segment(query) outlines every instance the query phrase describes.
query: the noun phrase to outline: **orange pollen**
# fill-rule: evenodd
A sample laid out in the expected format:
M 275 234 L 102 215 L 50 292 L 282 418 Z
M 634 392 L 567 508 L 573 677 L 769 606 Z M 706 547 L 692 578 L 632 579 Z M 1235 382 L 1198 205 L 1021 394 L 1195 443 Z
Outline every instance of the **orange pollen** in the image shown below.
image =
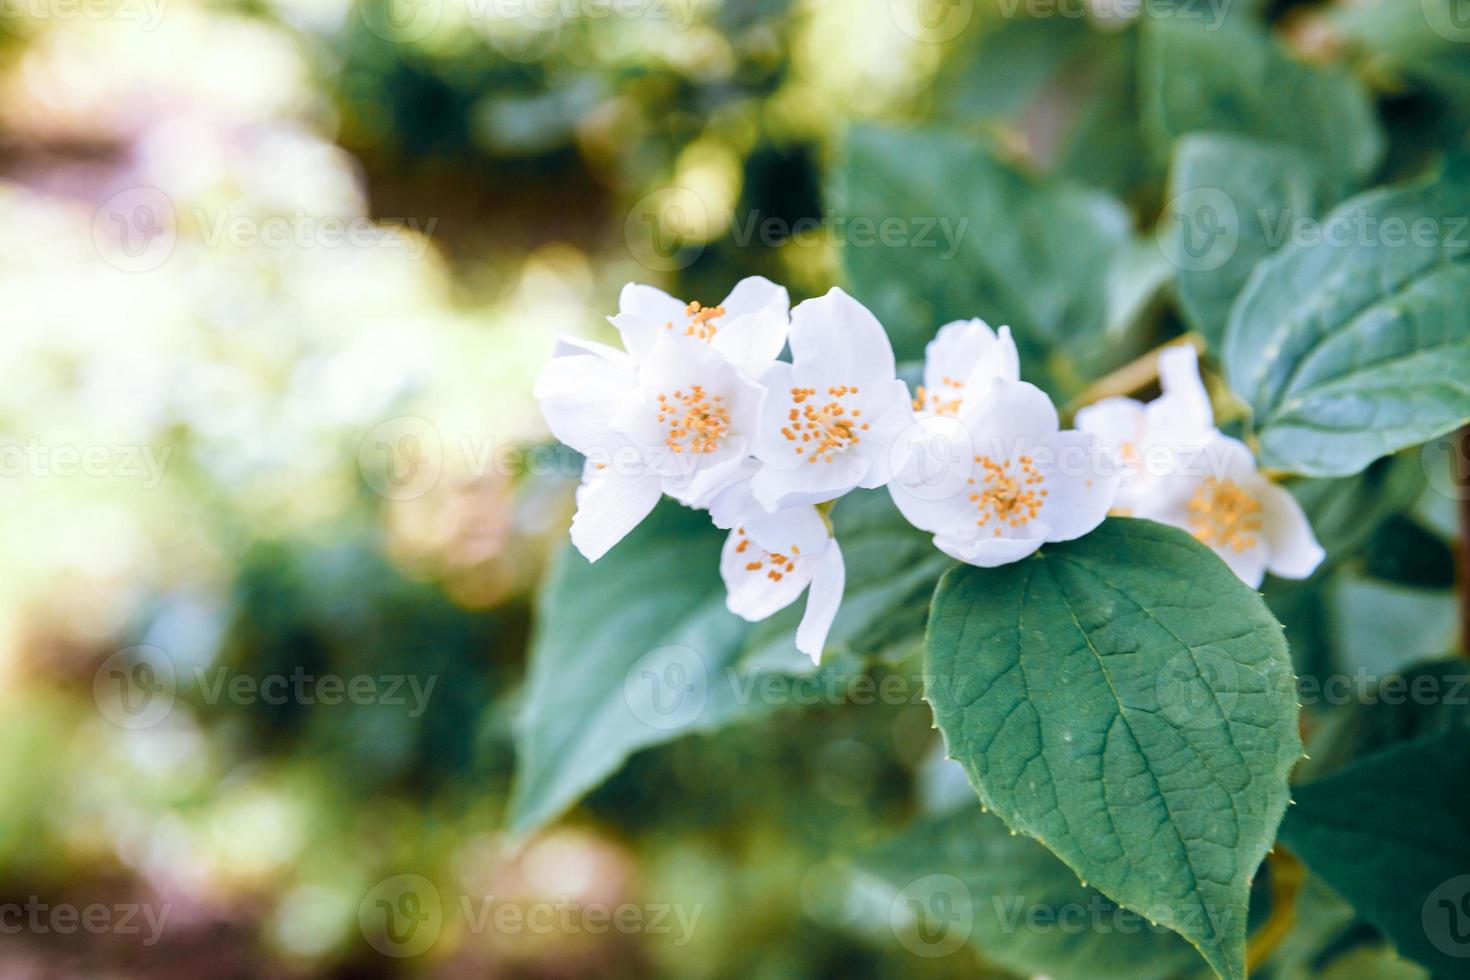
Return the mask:
M 796 569 L 796 559 L 781 553 L 765 553 L 763 558 L 746 562 L 743 568 L 749 572 L 759 572 L 764 570 L 768 579 L 774 582 L 780 582 L 785 575 L 793 573 Z M 738 553 L 745 553 L 752 543 L 745 535 L 743 528 L 737 528 L 738 539 L 734 550 Z M 799 555 L 799 547 L 793 543 L 790 550 L 793 556 Z M 761 551 L 757 546 L 756 551 Z
M 815 463 L 820 458 L 827 462 L 833 462 L 835 452 L 839 452 L 861 441 L 859 432 L 868 428 L 868 423 L 857 422 L 862 413 L 861 409 L 848 409 L 841 400 L 859 392 L 857 386 L 839 385 L 826 388 L 829 400 L 824 403 L 817 402 L 817 389 L 795 387 L 790 389 L 790 395 L 796 406 L 788 412 L 789 424 L 781 429 L 782 435 L 791 443 L 816 443 L 808 446 L 796 445 L 793 450 L 797 454 L 808 453 L 807 462 Z
M 916 388 L 916 396 L 913 401 L 913 407 L 915 411 L 929 411 L 938 415 L 958 416 L 962 398 L 942 399 L 936 393 L 926 391 L 925 387 L 921 385 Z M 951 379 L 945 378 L 944 383 L 959 387 Z
M 714 321 L 726 315 L 723 306 L 703 307 L 698 301 L 692 301 L 687 306 L 684 313 L 690 318 L 683 335 L 695 337 L 707 343 L 713 339 L 719 329 Z M 667 322 L 666 329 L 673 330 L 675 325 L 671 322 Z
M 1018 528 L 1037 517 L 1048 493 L 1044 486 L 1044 479 L 1031 456 L 1024 455 L 999 463 L 987 456 L 974 456 L 974 461 L 983 472 L 977 490 L 970 492 L 969 499 L 976 507 L 979 516 L 976 522 L 977 527 L 986 527 L 992 520 L 996 522 L 995 535 L 1000 537 L 1002 525 Z M 977 484 L 972 478 L 970 484 Z
M 1201 484 L 1187 504 L 1189 527 L 1194 537 L 1211 548 L 1228 548 L 1238 554 L 1256 545 L 1263 523 L 1261 503 L 1233 481 L 1210 478 Z
M 687 392 L 677 389 L 671 396 L 661 393 L 657 396 L 657 419 L 660 424 L 669 426 L 665 444 L 673 453 L 682 453 L 686 450 L 699 454 L 713 453 L 719 448 L 730 424 L 729 410 L 724 404 L 723 396 L 709 396 L 701 385 L 695 385 Z

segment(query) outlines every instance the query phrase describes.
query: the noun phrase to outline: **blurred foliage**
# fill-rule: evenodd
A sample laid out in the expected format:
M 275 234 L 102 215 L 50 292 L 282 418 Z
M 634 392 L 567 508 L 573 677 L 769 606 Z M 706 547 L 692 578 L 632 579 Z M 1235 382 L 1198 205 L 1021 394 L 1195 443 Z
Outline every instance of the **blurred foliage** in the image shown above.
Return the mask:
M 588 16 L 583 5 L 427 3 L 436 23 L 399 36 L 345 0 L 179 1 L 80 17 L 58 2 L 6 7 L 0 22 L 0 305 L 0 432 L 6 452 L 0 486 L 0 754 L 0 902 L 135 903 L 172 910 L 157 946 L 117 933 L 7 935 L 0 976 L 992 976 L 971 955 L 922 960 L 892 941 L 887 908 L 848 880 L 844 857 L 907 826 L 946 778 L 926 705 L 831 705 L 638 753 L 559 827 L 521 842 L 503 834 L 534 589 L 564 532 L 577 461 L 522 452 L 543 437 L 528 390 L 557 330 L 595 334 L 624 280 L 656 281 L 683 297 L 719 296 L 742 274 L 766 274 L 809 296 L 842 276 L 835 235 L 794 233 L 834 216 L 824 177 L 848 160 L 847 127 L 860 120 L 944 128 L 1053 179 L 1113 193 L 1130 207 L 1134 232 L 1154 226 L 1164 166 L 1139 107 L 1141 25 L 1096 14 L 1029 19 L 999 1 L 972 4 L 960 31 L 924 26 L 904 4 L 784 0 L 644 4 L 641 16 Z M 1282 58 L 1326 61 L 1365 80 L 1388 137 L 1379 178 L 1408 172 L 1466 134 L 1465 55 L 1401 21 L 1383 4 L 1267 4 Z M 1344 542 L 1314 581 L 1267 588 L 1304 673 L 1354 669 L 1357 646 L 1336 642 L 1343 591 L 1366 586 L 1405 595 L 1403 616 L 1447 600 L 1450 575 L 1442 529 L 1409 511 L 1430 495 L 1414 459 L 1392 477 L 1375 466 L 1360 498 L 1319 497 L 1342 515 Z M 527 901 L 684 903 L 704 910 L 688 946 L 661 935 L 478 935 L 455 919 L 425 956 L 398 960 L 376 952 L 358 914 L 376 882 L 406 872 L 431 878 L 445 897 L 492 894 Z M 428 711 L 388 704 L 264 703 L 210 695 L 217 678 L 292 676 L 432 678 Z M 161 652 L 175 670 L 177 703 L 155 724 L 129 729 L 108 712 L 111 663 L 138 670 L 137 645 Z M 1123 315 L 1132 345 L 1178 332 L 1181 323 L 1149 314 L 1157 281 L 1115 268 L 1106 287 L 1138 302 L 1086 313 L 1090 324 Z M 152 265 L 114 241 L 111 217 L 135 220 L 137 188 L 162 194 L 171 251 Z M 645 261 L 650 196 L 673 186 L 693 191 L 705 213 L 685 216 L 666 262 Z M 379 441 L 417 454 L 432 476 L 400 494 L 371 460 Z M 221 220 L 308 230 L 276 245 L 216 236 Z M 60 475 L 56 448 L 105 448 L 103 472 Z M 346 247 L 309 230 L 327 218 L 378 231 Z M 1327 935 L 1347 951 L 1379 948 L 1335 920 Z M 168 450 L 154 481 L 130 451 Z

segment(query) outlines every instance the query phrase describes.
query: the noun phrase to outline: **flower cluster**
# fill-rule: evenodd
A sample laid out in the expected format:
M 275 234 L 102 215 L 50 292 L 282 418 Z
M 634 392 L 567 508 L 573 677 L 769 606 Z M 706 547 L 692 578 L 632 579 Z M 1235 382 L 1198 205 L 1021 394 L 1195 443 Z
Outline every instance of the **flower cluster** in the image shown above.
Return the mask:
M 587 560 L 596 561 L 636 526 L 665 494 L 710 516 L 729 535 L 720 558 L 730 610 L 749 620 L 764 619 L 808 592 L 796 646 L 818 662 L 845 588 L 844 562 L 827 515 L 832 502 L 854 489 L 886 487 L 905 519 L 934 536 L 935 546 L 962 562 L 989 567 L 1016 561 L 1051 543 L 1088 534 L 1113 510 L 1182 526 L 1222 555 L 1244 580 L 1256 584 L 1267 567 L 1277 574 L 1307 575 L 1322 557 L 1305 519 L 1288 494 L 1260 476 L 1246 447 L 1218 432 L 1192 355 L 1187 347 L 1163 355 L 1164 396 L 1149 405 L 1110 398 L 1080 413 L 1077 430 L 1062 430 L 1053 402 L 1042 390 L 1021 380 L 1018 352 L 1007 327 L 995 331 L 978 319 L 945 325 L 927 347 L 923 384 L 912 394 L 898 376 L 888 335 L 870 311 L 838 288 L 791 308 L 786 289 L 755 276 L 743 281 L 717 306 L 681 302 L 652 287 L 628 284 L 610 321 L 622 337 L 623 349 L 563 336 L 536 384 L 536 395 L 553 435 L 586 457 L 570 537 Z M 1220 465 L 1192 476 L 1200 459 Z M 1162 466 L 1139 466 L 1145 454 Z
M 1150 519 L 1184 529 L 1216 552 L 1246 584 L 1259 587 L 1266 571 L 1283 578 L 1306 578 L 1326 556 L 1296 498 L 1261 473 L 1248 446 L 1216 429 L 1210 399 L 1200 377 L 1195 350 L 1189 346 L 1166 348 L 1158 357 L 1162 396 L 1146 404 L 1127 398 L 1107 398 L 1079 411 L 1076 421 L 1079 429 L 1097 435 L 1110 449 L 1123 476 L 1114 513 Z

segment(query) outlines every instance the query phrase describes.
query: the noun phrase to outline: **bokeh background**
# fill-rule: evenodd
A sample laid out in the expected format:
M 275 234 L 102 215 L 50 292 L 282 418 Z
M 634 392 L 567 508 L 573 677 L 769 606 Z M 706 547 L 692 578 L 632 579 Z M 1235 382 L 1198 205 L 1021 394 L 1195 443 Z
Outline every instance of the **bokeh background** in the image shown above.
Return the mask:
M 933 767 L 935 737 L 925 704 L 820 707 L 642 753 L 558 826 L 513 845 L 500 830 L 514 767 L 512 732 L 538 580 L 565 534 L 576 464 L 549 448 L 529 390 L 558 330 L 599 336 L 624 281 L 647 281 L 712 302 L 742 275 L 768 274 L 803 299 L 841 280 L 836 236 L 824 233 L 823 173 L 853 120 L 935 123 L 996 141 L 1018 158 L 1120 194 L 1144 214 L 1158 212 L 1158 173 L 1139 172 L 1128 4 L 1061 3 L 1058 17 L 1009 16 L 1016 4 L 893 0 L 362 0 L 0 0 L 0 903 L 136 906 L 142 932 L 30 929 L 0 936 L 0 977 L 615 976 L 983 976 L 970 957 L 912 957 L 844 878 L 838 851 L 893 834 L 929 795 L 954 791 Z M 433 947 L 410 959 L 384 955 L 360 926 L 359 909 L 378 884 L 402 873 L 426 876 L 446 896 L 700 907 L 693 935 L 473 930 L 450 914 Z M 434 681 L 422 706 L 410 689 L 362 704 L 235 696 L 211 684 L 296 676 Z M 1395 90 L 1405 127 L 1442 125 L 1445 95 Z M 1315 12 L 1282 28 L 1305 56 L 1342 43 Z M 1426 591 L 1404 615 L 1453 622 L 1452 599 Z M 137 713 L 125 685 L 167 683 L 174 695 Z M 167 925 L 150 944 L 144 912 L 168 909 Z

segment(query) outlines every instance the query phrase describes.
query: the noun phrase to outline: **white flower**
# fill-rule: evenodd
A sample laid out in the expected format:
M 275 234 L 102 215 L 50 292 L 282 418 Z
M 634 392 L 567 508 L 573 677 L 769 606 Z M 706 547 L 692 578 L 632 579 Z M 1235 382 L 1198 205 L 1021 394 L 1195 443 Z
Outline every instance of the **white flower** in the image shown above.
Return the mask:
M 994 380 L 1020 381 L 1019 356 L 1008 326 L 1002 326 L 997 334 L 981 319 L 951 321 L 943 327 L 926 347 L 923 385 L 918 388 L 914 402 L 914 410 L 921 415 L 930 414 L 957 416 L 988 392 Z
M 960 452 L 952 451 L 943 481 L 935 482 L 929 474 L 914 473 L 910 465 L 888 486 L 895 503 L 910 523 L 934 534 L 934 544 L 948 555 L 975 566 L 990 567 L 1010 563 L 1035 552 L 1043 543 L 1071 540 L 1092 531 L 1106 517 L 1118 484 L 1112 465 L 1100 465 L 1102 449 L 1093 436 L 1075 431 L 1060 431 L 1057 413 L 1047 394 L 1025 382 L 995 379 L 987 396 L 973 403 L 955 422 L 964 439 Z
M 740 473 L 761 419 L 765 391 L 753 378 L 767 371 L 785 342 L 787 292 L 761 278 L 743 280 L 719 307 L 682 304 L 652 287 L 631 284 L 623 289 L 618 316 L 610 318 L 622 334 L 626 351 L 587 341 L 561 337 L 534 390 L 553 435 L 587 457 L 571 532 L 573 544 L 591 561 L 602 556 L 650 512 L 663 492 L 691 506 L 702 506 Z
M 816 504 L 839 497 L 856 487 L 873 488 L 887 483 L 893 472 L 893 440 L 913 421 L 907 386 L 896 378 L 894 358 L 886 333 L 871 312 L 836 287 L 823 296 L 798 305 L 791 313 L 790 341 L 793 363 L 776 363 L 761 379 L 769 392 L 753 454 L 764 464 L 753 479 L 754 495 L 768 511 L 800 504 Z
M 626 348 L 637 358 L 647 355 L 659 337 L 671 332 L 704 341 L 751 380 L 758 380 L 778 357 L 786 343 L 790 305 L 787 290 L 762 277 L 749 277 L 739 282 L 719 305 L 710 308 L 678 300 L 654 287 L 629 282 L 620 293 L 619 313 L 608 320 L 619 330 Z
M 1166 348 L 1157 358 L 1162 395 L 1148 404 L 1126 397 L 1107 398 L 1080 410 L 1075 419 L 1077 429 L 1096 435 L 1111 450 L 1123 477 L 1114 506 L 1116 514 L 1146 517 L 1161 478 L 1178 470 L 1181 459 L 1187 458 L 1216 435 L 1210 399 L 1199 374 L 1197 354 L 1191 345 Z
M 1115 507 L 1117 511 L 1182 528 L 1215 551 L 1246 584 L 1258 588 L 1266 571 L 1285 578 L 1306 578 L 1325 557 L 1302 510 L 1293 497 L 1258 471 L 1250 450 L 1242 443 L 1218 432 L 1193 347 L 1167 348 L 1159 357 L 1162 396 L 1145 405 L 1129 398 L 1106 399 L 1077 413 L 1078 428 L 1097 434 L 1113 451 L 1124 476 Z
M 845 588 L 845 568 L 840 548 L 816 506 L 799 505 L 767 513 L 753 497 L 749 481 L 740 481 L 721 493 L 711 504 L 710 511 L 716 525 L 731 531 L 721 554 L 721 574 L 727 588 L 727 608 L 750 622 L 764 619 L 794 602 L 804 589 L 808 592 L 806 608 L 796 633 L 796 647 L 818 664 Z
M 1288 491 L 1272 482 L 1257 469 L 1253 455 L 1242 442 L 1219 433 L 1189 458 L 1178 473 L 1158 479 L 1153 495 L 1137 515 L 1184 529 L 1220 555 L 1242 581 L 1254 588 L 1260 585 L 1267 570 L 1278 577 L 1299 579 L 1309 577 L 1325 556 L 1300 505 Z

